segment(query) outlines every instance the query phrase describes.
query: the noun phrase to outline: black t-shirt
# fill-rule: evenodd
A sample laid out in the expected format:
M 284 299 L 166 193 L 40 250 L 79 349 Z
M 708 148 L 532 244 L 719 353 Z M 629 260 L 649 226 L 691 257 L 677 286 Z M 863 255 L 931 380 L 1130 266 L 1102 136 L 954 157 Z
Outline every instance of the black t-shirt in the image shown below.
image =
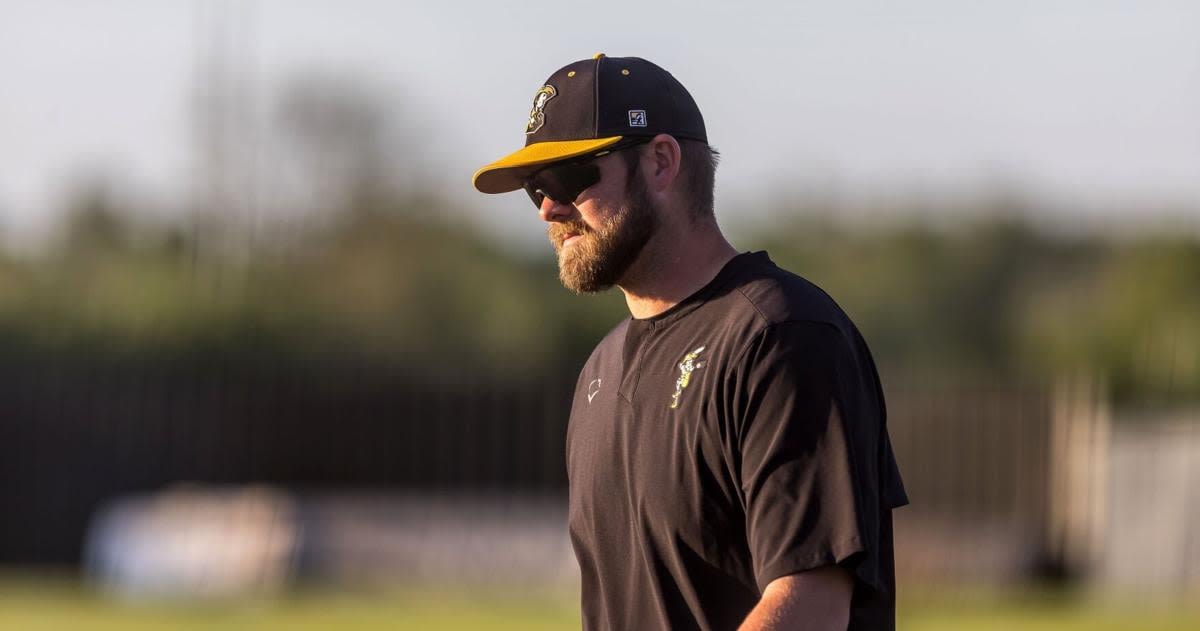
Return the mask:
M 567 437 L 570 536 L 581 571 L 584 629 L 735 629 L 757 603 L 766 584 L 779 577 L 837 562 L 855 576 L 849 630 L 893 629 L 895 593 L 891 509 L 908 503 L 887 435 L 883 397 L 875 366 L 862 336 L 837 304 L 817 286 L 776 266 L 763 251 L 735 256 L 707 286 L 657 317 L 623 320 L 595 349 L 578 378 Z

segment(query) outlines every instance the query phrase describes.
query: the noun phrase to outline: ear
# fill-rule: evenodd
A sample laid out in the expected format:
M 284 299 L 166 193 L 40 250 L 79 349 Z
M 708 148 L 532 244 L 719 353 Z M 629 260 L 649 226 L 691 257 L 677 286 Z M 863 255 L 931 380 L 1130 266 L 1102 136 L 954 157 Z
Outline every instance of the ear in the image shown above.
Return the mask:
M 679 144 L 675 138 L 667 134 L 659 134 L 650 141 L 646 150 L 650 171 L 647 175 L 647 182 L 652 193 L 662 193 L 671 189 L 679 176 L 681 161 L 681 150 Z

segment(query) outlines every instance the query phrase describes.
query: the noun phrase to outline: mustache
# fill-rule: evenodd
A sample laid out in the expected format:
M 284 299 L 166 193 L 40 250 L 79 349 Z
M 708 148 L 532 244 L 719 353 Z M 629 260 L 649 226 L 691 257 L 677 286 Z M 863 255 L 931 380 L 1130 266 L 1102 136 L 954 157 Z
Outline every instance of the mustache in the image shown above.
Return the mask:
M 593 231 L 584 222 L 576 220 L 550 224 L 547 229 L 549 239 L 555 245 L 561 245 L 566 238 L 573 234 L 584 235 Z

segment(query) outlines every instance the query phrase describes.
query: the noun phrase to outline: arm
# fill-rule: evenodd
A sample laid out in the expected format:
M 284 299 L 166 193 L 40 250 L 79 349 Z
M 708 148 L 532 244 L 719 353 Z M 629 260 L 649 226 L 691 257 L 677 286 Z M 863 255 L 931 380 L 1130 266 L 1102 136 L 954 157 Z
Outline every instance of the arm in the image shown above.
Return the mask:
M 835 565 L 831 565 L 777 578 L 768 584 L 757 606 L 753 609 L 740 627 L 739 631 L 801 630 L 806 631 L 843 631 L 848 627 L 853 580 L 847 570 Z
M 839 401 L 846 400 L 849 351 L 835 328 L 819 323 L 791 323 L 768 328 L 749 348 L 737 382 L 736 434 L 740 439 L 740 485 L 745 497 L 747 529 L 756 582 L 763 596 L 742 625 L 743 631 L 778 629 L 844 630 L 848 625 L 854 580 L 850 572 L 867 559 L 868 549 L 861 531 L 858 495 L 853 476 L 853 453 L 843 420 Z

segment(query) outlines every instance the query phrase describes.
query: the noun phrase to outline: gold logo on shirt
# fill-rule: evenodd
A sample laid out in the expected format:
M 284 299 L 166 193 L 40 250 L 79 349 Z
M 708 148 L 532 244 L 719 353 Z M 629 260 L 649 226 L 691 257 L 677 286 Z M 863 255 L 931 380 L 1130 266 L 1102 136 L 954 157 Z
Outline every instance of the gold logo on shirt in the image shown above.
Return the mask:
M 706 362 L 701 361 L 697 361 L 698 356 L 705 350 L 706 346 L 702 346 L 686 354 L 678 366 L 681 373 L 676 382 L 676 386 L 675 391 L 672 397 L 672 402 L 670 408 L 674 409 L 678 407 L 680 397 L 683 391 L 689 384 L 693 371 L 702 368 Z

